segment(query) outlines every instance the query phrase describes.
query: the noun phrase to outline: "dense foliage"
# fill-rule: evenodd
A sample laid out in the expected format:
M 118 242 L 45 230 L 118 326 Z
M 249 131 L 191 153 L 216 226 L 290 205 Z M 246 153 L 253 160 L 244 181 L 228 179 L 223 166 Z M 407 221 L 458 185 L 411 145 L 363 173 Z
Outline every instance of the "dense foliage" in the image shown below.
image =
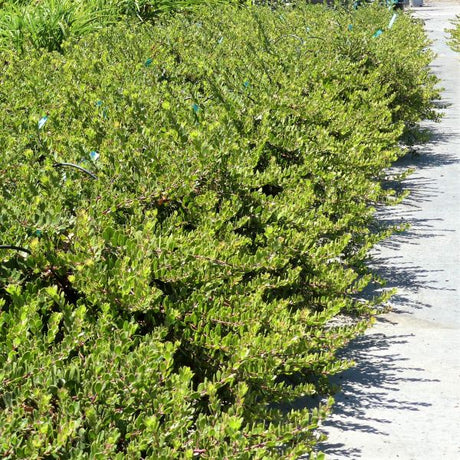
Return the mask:
M 390 30 L 386 27 L 392 14 L 373 5 L 353 11 L 302 6 L 275 11 L 265 8 L 202 10 L 155 25 L 121 24 L 64 44 L 62 53 L 27 50 L 27 59 L 5 50 L 0 63 L 0 388 L 0 452 L 3 458 L 292 458 L 315 451 L 318 425 L 329 410 L 329 401 L 314 409 L 285 410 L 297 397 L 328 393 L 327 378 L 352 364 L 337 358 L 336 352 L 366 327 L 380 298 L 366 301 L 359 294 L 372 278 L 364 264 L 370 247 L 390 232 L 373 226 L 374 206 L 397 198 L 381 185 L 384 169 L 401 154 L 398 141 L 405 125 L 431 115 L 435 82 L 426 69 L 431 57 L 420 25 L 401 15 Z M 345 316 L 356 318 L 348 323 L 336 319 Z

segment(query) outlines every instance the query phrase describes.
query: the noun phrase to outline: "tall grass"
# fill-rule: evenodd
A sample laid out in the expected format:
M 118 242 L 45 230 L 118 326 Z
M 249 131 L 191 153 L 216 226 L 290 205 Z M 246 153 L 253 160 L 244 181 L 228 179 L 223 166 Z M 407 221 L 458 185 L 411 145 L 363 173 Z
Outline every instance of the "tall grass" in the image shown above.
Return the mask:
M 79 37 L 95 31 L 130 16 L 136 17 L 141 21 L 151 20 L 162 14 L 183 9 L 187 9 L 204 2 L 204 0 L 43 0 L 39 1 L 21 0 L 12 0 L 0 3 L 0 48 L 12 48 L 22 53 L 27 46 L 50 51 L 60 51 L 62 43 L 70 37 Z
M 71 36 L 78 37 L 105 26 L 116 20 L 113 9 L 109 8 L 108 2 L 98 1 L 92 2 L 65 0 L 48 0 L 37 3 L 21 1 L 11 2 L 5 5 L 0 12 L 0 47 L 13 47 L 21 53 L 28 44 L 36 48 L 43 48 L 50 51 L 60 50 L 62 43 Z

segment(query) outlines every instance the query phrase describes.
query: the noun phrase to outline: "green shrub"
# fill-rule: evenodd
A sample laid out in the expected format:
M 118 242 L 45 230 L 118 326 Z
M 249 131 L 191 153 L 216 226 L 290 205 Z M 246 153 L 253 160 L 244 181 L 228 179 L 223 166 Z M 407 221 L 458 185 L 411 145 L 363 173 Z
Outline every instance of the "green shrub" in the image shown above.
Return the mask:
M 460 16 L 457 16 L 453 23 L 454 28 L 447 31 L 450 32 L 451 39 L 450 42 L 451 47 L 456 51 L 460 51 Z
M 61 54 L 27 50 L 27 60 L 4 51 L 0 66 L 0 152 L 0 381 L 0 451 L 5 458 L 296 458 L 302 453 L 312 453 L 318 438 L 316 429 L 329 410 L 330 400 L 315 409 L 281 410 L 296 398 L 328 393 L 327 377 L 351 366 L 335 353 L 369 324 L 375 307 L 385 296 L 367 301 L 359 294 L 372 278 L 364 266 L 368 250 L 392 230 L 370 231 L 375 205 L 396 199 L 380 185 L 386 167 L 401 154 L 397 144 L 407 119 L 414 122 L 429 109 L 434 90 L 424 68 L 428 54 L 419 26 L 406 17 L 376 40 L 369 38 L 387 13 L 369 6 L 368 15 L 357 11 L 351 34 L 342 11 L 300 7 L 273 12 L 269 8 L 202 10 L 155 25 L 121 24 L 75 42 L 65 43 Z M 420 57 L 397 63 L 407 76 L 417 72 L 422 76 L 403 85 L 393 81 L 397 56 L 403 56 L 408 42 L 397 40 L 405 33 L 414 35 L 410 48 Z M 336 317 L 344 314 L 356 317 L 351 326 L 343 324 Z

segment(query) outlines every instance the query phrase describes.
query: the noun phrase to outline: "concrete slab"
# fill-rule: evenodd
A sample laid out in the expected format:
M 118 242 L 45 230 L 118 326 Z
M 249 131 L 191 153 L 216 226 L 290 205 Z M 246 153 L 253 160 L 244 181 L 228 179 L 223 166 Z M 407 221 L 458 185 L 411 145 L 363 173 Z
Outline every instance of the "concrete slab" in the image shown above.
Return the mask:
M 450 20 L 460 13 L 460 1 L 448 1 L 425 2 L 423 7 L 411 9 L 416 16 L 423 19 L 438 56 L 433 65 L 433 70 L 443 80 L 443 101 L 450 104 L 441 123 L 425 125 L 434 131 L 433 141 L 419 149 L 417 155 L 407 157 L 397 168 L 414 167 L 417 171 L 403 183 L 412 193 L 402 205 L 385 211 L 384 219 L 396 222 L 409 222 L 412 226 L 407 232 L 394 236 L 375 249 L 373 266 L 389 281 L 389 287 L 397 287 L 399 291 L 392 301 L 393 311 L 379 318 L 375 326 L 350 346 L 344 353 L 357 361 L 358 366 L 337 377 L 337 383 L 344 385 L 336 398 L 335 412 L 323 428 L 330 440 L 321 446 L 328 459 L 403 460 L 460 460 L 460 171 L 460 54 L 454 52 L 447 46 L 445 29 L 451 27 Z

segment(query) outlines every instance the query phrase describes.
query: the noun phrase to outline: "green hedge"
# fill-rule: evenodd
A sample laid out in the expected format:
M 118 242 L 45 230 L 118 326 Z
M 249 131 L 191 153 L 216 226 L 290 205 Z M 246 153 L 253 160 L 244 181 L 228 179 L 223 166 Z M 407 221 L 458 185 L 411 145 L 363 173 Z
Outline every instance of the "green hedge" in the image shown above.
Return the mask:
M 367 301 L 359 294 L 372 278 L 365 267 L 368 250 L 392 230 L 376 231 L 372 221 L 376 204 L 398 200 L 394 193 L 381 187 L 384 171 L 401 153 L 397 143 L 405 125 L 431 114 L 434 82 L 425 68 L 431 57 L 420 25 L 401 15 L 393 28 L 374 38 L 375 30 L 385 27 L 392 15 L 374 5 L 353 12 L 302 6 L 273 12 L 269 8 L 204 10 L 155 25 L 123 24 L 65 45 L 62 54 L 27 51 L 27 59 L 3 52 L 0 67 L 0 202 L 0 452 L 4 458 L 295 458 L 302 453 L 314 453 L 318 425 L 329 411 L 330 400 L 315 409 L 283 410 L 298 397 L 328 393 L 327 377 L 351 366 L 335 353 L 369 324 L 375 307 L 385 296 Z M 339 320 L 344 314 L 356 318 L 350 325 Z

